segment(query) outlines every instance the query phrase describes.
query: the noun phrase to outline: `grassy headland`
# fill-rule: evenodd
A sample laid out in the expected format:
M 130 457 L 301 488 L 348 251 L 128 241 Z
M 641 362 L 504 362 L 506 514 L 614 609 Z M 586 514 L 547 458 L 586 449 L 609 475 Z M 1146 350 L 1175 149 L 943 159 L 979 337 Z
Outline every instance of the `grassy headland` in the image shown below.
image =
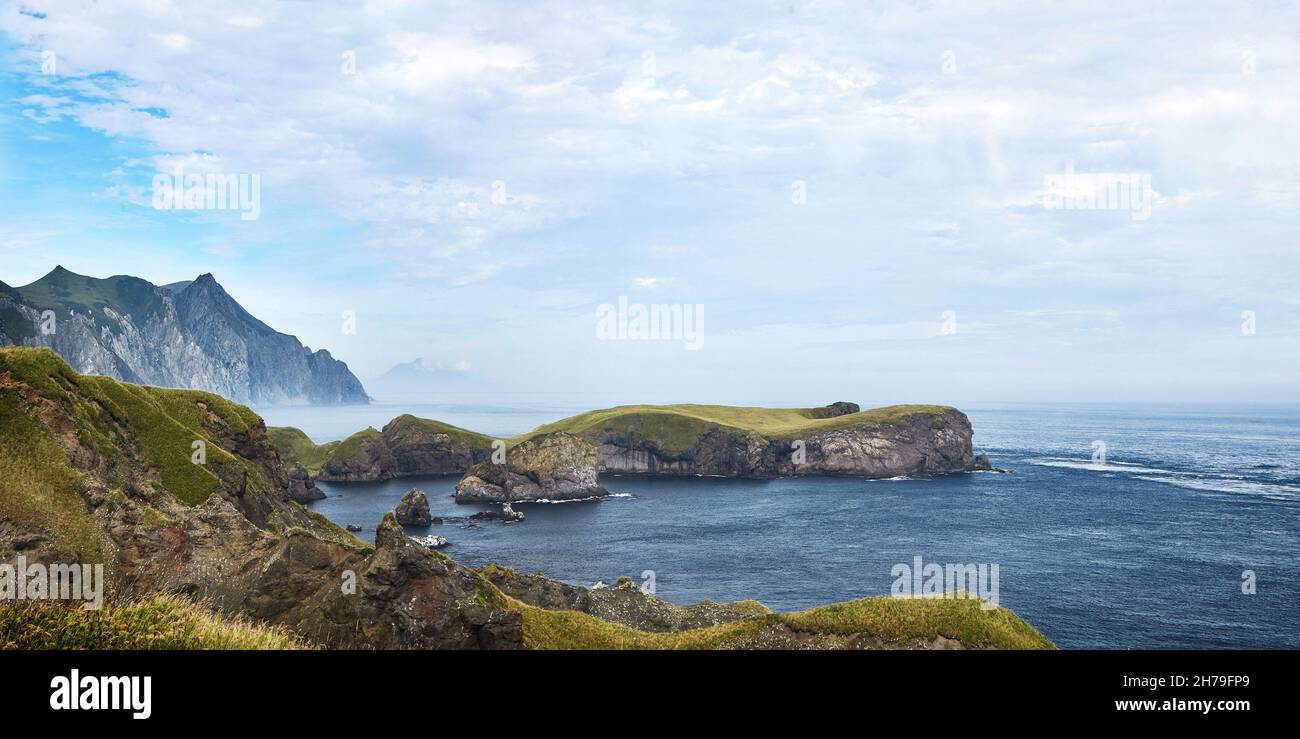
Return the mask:
M 560 431 L 593 438 L 608 430 L 619 432 L 635 431 L 658 442 L 665 450 L 682 451 L 689 449 L 702 434 L 715 427 L 742 433 L 753 432 L 771 439 L 792 439 L 843 428 L 896 424 L 913 415 L 940 415 L 952 409 L 936 405 L 895 405 L 825 418 L 816 417 L 816 408 L 766 408 L 687 404 L 671 405 L 629 405 L 587 412 L 541 426 L 532 431 L 512 438 L 510 443 L 517 443 L 533 437 Z

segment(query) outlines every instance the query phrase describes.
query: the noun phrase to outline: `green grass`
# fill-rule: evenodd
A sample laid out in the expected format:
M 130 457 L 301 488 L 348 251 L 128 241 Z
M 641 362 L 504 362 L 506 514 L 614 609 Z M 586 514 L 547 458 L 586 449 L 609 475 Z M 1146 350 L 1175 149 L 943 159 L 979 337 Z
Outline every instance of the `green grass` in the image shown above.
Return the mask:
M 243 618 L 213 613 L 179 597 L 153 596 L 134 603 L 89 611 L 76 604 L 54 601 L 0 601 L 0 649 L 85 650 L 280 650 L 309 648 L 306 644 L 282 628 L 262 625 Z
M 511 439 L 512 444 L 545 434 L 562 431 L 594 438 L 607 429 L 622 433 L 634 431 L 659 442 L 662 448 L 671 451 L 687 451 L 702 434 L 715 427 L 740 433 L 753 432 L 772 439 L 788 439 L 845 428 L 896 424 L 916 415 L 939 415 L 953 409 L 945 406 L 929 405 L 896 405 L 828 418 L 813 418 L 813 408 L 760 408 L 710 405 L 679 404 L 675 405 L 629 405 L 588 412 L 557 421 Z
M 267 427 L 267 437 L 285 462 L 302 464 L 312 476 L 318 473 L 328 455 L 341 443 L 336 440 L 317 446 L 302 430 L 292 427 Z
M 226 451 L 197 424 L 187 424 L 172 416 L 167 410 L 176 411 L 174 399 L 161 403 L 158 398 L 174 391 L 125 384 L 107 377 L 83 376 L 80 383 L 117 419 L 124 420 L 124 427 L 131 429 L 147 466 L 158 471 L 161 487 L 185 505 L 198 505 L 220 486 L 222 480 L 215 470 L 229 466 L 240 466 L 249 470 L 249 486 L 259 488 L 263 487 L 260 473 L 254 465 Z M 205 463 L 197 464 L 192 461 L 195 440 L 204 442 Z M 198 412 L 193 400 L 190 405 Z
M 374 551 L 374 546 L 361 540 L 352 533 L 327 518 L 322 514 L 291 500 L 290 504 L 299 509 L 318 527 L 318 531 L 309 534 L 313 537 L 340 544 L 352 549 L 367 553 Z
M 431 434 L 447 434 L 455 444 L 475 448 L 481 448 L 490 447 L 494 439 L 489 436 L 431 419 L 424 419 L 408 414 L 403 414 L 396 417 L 384 426 L 383 432 L 385 436 L 399 436 L 412 431 Z
M 322 464 L 352 460 L 363 461 L 369 457 L 363 451 L 373 444 L 383 445 L 384 441 L 381 433 L 373 427 L 368 427 L 363 430 L 355 433 L 339 442 L 327 452 Z
M 27 409 L 27 404 L 20 396 L 22 388 L 4 382 L 3 357 L 0 353 L 0 519 L 14 522 L 20 530 L 39 530 L 51 537 L 59 549 L 86 563 L 104 561 L 98 531 L 79 494 L 81 475 L 70 467 L 66 455 L 53 436 Z
M 242 469 L 247 471 L 249 488 L 263 491 L 267 484 L 255 463 L 227 452 L 207 429 L 208 423 L 228 434 L 249 434 L 262 420 L 249 409 L 203 391 L 167 389 L 126 384 L 107 377 L 78 375 L 51 349 L 0 348 L 0 385 L 13 390 L 7 396 L 10 416 L 25 415 L 35 423 L 35 410 L 44 406 L 53 416 L 70 416 L 67 432 L 77 436 L 82 445 L 113 461 L 118 474 L 124 474 L 131 460 L 125 458 L 128 449 L 137 450 L 146 468 L 156 471 L 162 488 L 185 505 L 199 505 L 218 487 L 222 478 L 231 479 Z M 11 454 L 23 455 L 35 443 L 30 434 L 10 440 L 0 434 L 0 447 L 11 446 Z M 192 463 L 193 444 L 197 440 L 205 443 L 206 464 Z M 129 438 L 123 438 L 119 429 L 128 430 Z
M 767 614 L 715 626 L 677 632 L 651 633 L 609 623 L 575 611 L 547 611 L 507 597 L 508 606 L 523 616 L 525 645 L 534 649 L 723 649 L 740 645 L 763 630 L 782 625 L 796 632 L 835 636 L 866 635 L 900 646 L 912 640 L 932 640 L 939 635 L 959 641 L 968 648 L 1013 649 L 1055 649 L 1054 645 L 1031 626 L 1006 609 L 982 610 L 979 601 L 971 599 L 900 599 L 884 596 L 830 605 L 799 612 Z

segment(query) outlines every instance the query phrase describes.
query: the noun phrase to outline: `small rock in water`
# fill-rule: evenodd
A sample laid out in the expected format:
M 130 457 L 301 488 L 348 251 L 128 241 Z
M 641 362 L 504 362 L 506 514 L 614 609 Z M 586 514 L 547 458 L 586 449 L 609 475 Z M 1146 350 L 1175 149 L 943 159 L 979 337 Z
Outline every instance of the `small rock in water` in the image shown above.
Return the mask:
M 506 522 L 514 522 L 524 520 L 524 515 L 515 511 L 512 507 L 509 502 L 504 502 L 500 511 L 495 511 L 491 510 L 478 512 L 469 517 L 472 520 L 500 520 Z
M 424 492 L 413 488 L 405 494 L 395 509 L 394 513 L 397 521 L 403 525 L 426 526 L 431 525 L 431 519 L 427 497 Z

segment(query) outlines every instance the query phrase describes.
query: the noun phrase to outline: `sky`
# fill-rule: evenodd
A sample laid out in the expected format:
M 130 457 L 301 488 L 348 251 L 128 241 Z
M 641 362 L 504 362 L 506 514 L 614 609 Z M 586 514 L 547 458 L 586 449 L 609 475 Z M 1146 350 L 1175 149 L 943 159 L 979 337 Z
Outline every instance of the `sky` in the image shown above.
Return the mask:
M 1084 3 L 294 2 L 125 2 L 0 3 L 0 281 L 22 286 L 59 265 L 86 275 L 132 274 L 162 285 L 210 272 L 257 318 L 345 361 L 364 382 L 416 357 L 513 397 L 767 404 L 1060 401 L 1300 402 L 1300 11 L 1294 3 Z M 159 208 L 160 180 L 177 174 L 256 175 L 257 210 Z M 658 304 L 692 319 L 689 332 L 645 337 L 632 314 Z

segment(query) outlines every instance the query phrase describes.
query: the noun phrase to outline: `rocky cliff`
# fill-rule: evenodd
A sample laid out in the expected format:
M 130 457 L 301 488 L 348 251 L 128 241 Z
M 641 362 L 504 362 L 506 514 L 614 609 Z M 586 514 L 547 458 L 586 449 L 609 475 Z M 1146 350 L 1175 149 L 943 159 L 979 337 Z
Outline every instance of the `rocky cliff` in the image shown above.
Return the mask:
M 485 601 L 486 584 L 478 574 L 409 540 L 390 514 L 381 525 L 373 548 L 294 501 L 294 482 L 269 440 L 259 416 L 211 393 L 133 386 L 109 378 L 79 375 L 52 351 L 8 348 L 0 353 L 0 562 L 23 555 L 31 562 L 103 562 L 109 580 L 108 596 L 117 603 L 157 593 L 182 594 L 215 609 L 290 628 L 314 645 L 338 647 L 395 648 L 519 647 L 523 643 L 520 616 Z
M 971 424 L 964 413 L 947 406 L 901 405 L 863 411 L 854 403 L 839 402 L 819 408 L 776 409 L 717 406 L 627 406 L 579 414 L 509 440 L 505 465 L 490 461 L 494 439 L 442 423 L 407 415 L 397 417 L 380 431 L 368 428 L 342 441 L 316 446 L 297 428 L 271 429 L 271 436 L 284 458 L 301 463 L 324 481 L 377 481 L 410 475 L 466 473 L 455 493 L 459 502 L 492 502 L 578 499 L 606 494 L 598 480 L 599 473 L 762 478 L 805 475 L 851 476 L 869 478 L 952 473 L 991 469 L 987 457 L 973 453 Z
M 455 497 L 457 502 L 510 502 L 548 500 L 554 501 L 583 499 L 603 496 L 608 493 L 598 482 L 599 460 L 596 446 L 589 441 L 562 431 L 524 441 L 507 449 L 505 464 L 482 462 L 469 469 L 456 488 Z
M 341 441 L 318 447 L 307 447 L 310 442 L 298 429 L 276 429 L 272 436 L 280 446 L 281 454 L 294 458 L 319 456 L 315 477 L 328 481 L 376 481 L 411 475 L 461 474 L 478 462 L 489 458 L 494 440 L 490 437 L 446 424 L 406 414 L 393 419 L 380 431 L 368 428 Z
M 58 267 L 33 284 L 16 288 L 0 285 L 0 344 L 52 348 L 80 372 L 158 386 L 207 390 L 242 403 L 363 403 L 369 400 L 360 382 L 343 363 L 324 350 L 312 351 L 292 336 L 279 333 L 249 314 L 207 273 L 190 282 L 158 286 L 136 277 L 116 276 L 104 279 L 89 278 Z
M 891 406 L 861 412 L 855 404 L 841 402 L 822 408 L 800 409 L 737 408 L 721 406 L 628 406 L 587 413 L 544 426 L 532 434 L 543 435 L 562 430 L 583 437 L 598 445 L 601 472 L 664 475 L 699 475 L 752 478 L 804 475 L 832 475 L 877 478 L 916 474 L 939 474 L 989 469 L 987 457 L 973 454 L 971 425 L 964 413 L 947 406 Z

